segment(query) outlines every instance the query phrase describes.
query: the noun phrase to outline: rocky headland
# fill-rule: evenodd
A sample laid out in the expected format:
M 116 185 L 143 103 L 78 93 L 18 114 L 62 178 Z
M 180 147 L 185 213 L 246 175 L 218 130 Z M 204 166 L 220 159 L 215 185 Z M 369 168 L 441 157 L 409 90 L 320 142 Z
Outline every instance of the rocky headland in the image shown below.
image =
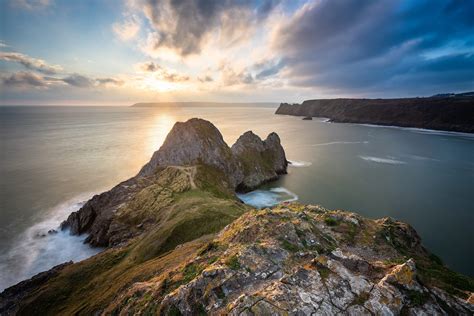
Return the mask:
M 474 311 L 474 280 L 450 270 L 441 260 L 422 246 L 420 238 L 413 228 L 407 224 L 387 218 L 372 221 L 350 212 L 328 210 L 320 206 L 286 203 L 270 208 L 255 210 L 239 201 L 234 192 L 251 190 L 286 173 L 287 163 L 278 135 L 272 132 L 264 141 L 251 132 L 244 133 L 232 147 L 227 146 L 218 130 L 209 122 L 197 118 L 175 125 L 162 146 L 136 176 L 93 198 L 61 225 L 75 234 L 88 234 L 88 244 L 106 247 L 103 252 L 81 262 L 62 264 L 7 289 L 0 294 L 0 315 L 287 315 L 334 315 L 451 314 L 472 315 Z
M 300 104 L 281 103 L 275 114 L 311 117 L 319 117 L 328 118 L 330 122 L 347 123 L 370 124 L 378 125 L 408 127 L 461 132 L 474 133 L 474 92 L 456 94 L 444 94 L 423 98 L 375 99 L 327 99 L 307 100 Z

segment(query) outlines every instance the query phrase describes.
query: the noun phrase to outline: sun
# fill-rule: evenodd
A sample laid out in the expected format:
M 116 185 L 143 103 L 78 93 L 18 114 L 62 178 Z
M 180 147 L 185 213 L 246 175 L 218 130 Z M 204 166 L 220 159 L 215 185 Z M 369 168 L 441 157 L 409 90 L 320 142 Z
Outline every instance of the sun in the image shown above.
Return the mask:
M 142 87 L 147 90 L 159 92 L 166 92 L 178 90 L 182 89 L 181 84 L 173 82 L 161 80 L 153 76 L 149 76 L 145 78 L 144 78 L 142 82 Z

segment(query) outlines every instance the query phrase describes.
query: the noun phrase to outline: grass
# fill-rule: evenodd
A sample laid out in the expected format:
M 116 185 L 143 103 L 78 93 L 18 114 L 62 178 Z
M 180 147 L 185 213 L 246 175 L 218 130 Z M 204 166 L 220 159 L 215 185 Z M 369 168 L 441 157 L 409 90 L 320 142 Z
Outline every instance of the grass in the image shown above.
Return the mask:
M 284 239 L 281 239 L 280 242 L 281 247 L 286 250 L 293 253 L 298 251 L 299 249 L 300 248 L 296 245 Z
M 317 269 L 322 279 L 322 280 L 326 280 L 331 272 L 331 270 L 326 267 L 322 266 L 318 266 Z
M 163 201 L 162 189 L 157 186 L 147 189 L 121 214 L 123 222 L 138 223 L 145 218 L 152 218 L 160 223 L 144 235 L 134 239 L 122 248 L 108 250 L 96 256 L 67 267 L 56 277 L 48 281 L 47 286 L 41 288 L 23 300 L 19 309 L 22 314 L 36 314 L 40 311 L 46 314 L 93 314 L 102 307 L 112 303 L 120 291 L 134 283 L 148 280 L 156 276 L 165 278 L 164 270 L 180 264 L 200 248 L 204 251 L 211 251 L 214 245 L 207 245 L 207 249 L 201 241 L 175 249 L 179 245 L 217 232 L 245 212 L 249 208 L 226 194 L 224 184 L 211 182 L 212 175 L 200 180 L 203 170 L 197 172 L 195 181 L 199 189 L 185 190 L 176 183 L 176 190 L 172 195 L 172 203 L 168 203 L 169 193 Z M 194 278 L 200 268 L 191 266 L 184 271 L 184 281 Z M 135 208 L 139 212 L 134 215 Z
M 194 279 L 195 278 L 202 272 L 203 268 L 193 263 L 188 265 L 183 269 L 183 278 L 182 283 L 187 283 Z
M 329 226 L 337 226 L 339 223 L 339 221 L 332 217 L 326 217 L 324 220 L 325 224 Z
M 237 270 L 240 269 L 241 265 L 240 264 L 237 256 L 235 255 L 231 257 L 224 263 L 229 267 L 229 268 L 233 270 Z
M 416 306 L 421 306 L 428 301 L 429 297 L 429 294 L 422 292 L 421 292 L 414 290 L 408 290 L 408 291 L 407 295 L 411 303 L 411 305 Z

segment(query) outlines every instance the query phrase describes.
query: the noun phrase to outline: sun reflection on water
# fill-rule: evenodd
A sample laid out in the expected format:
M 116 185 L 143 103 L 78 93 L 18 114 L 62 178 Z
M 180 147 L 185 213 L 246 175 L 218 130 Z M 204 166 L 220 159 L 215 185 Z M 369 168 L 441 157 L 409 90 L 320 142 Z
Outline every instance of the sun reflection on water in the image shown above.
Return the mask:
M 153 122 L 152 126 L 150 130 L 150 135 L 149 139 L 152 140 L 149 142 L 148 149 L 150 155 L 160 148 L 164 141 L 167 135 L 173 126 L 176 121 L 176 119 L 174 116 L 167 113 L 162 113 L 157 115 Z

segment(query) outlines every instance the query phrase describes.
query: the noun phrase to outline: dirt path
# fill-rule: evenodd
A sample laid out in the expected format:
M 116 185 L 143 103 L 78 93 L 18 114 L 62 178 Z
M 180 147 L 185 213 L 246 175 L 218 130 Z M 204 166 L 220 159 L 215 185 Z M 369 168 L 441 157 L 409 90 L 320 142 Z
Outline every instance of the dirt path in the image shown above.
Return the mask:
M 197 170 L 196 166 L 187 167 L 181 166 L 173 166 L 176 168 L 182 171 L 188 176 L 190 184 L 192 189 L 196 189 L 197 187 L 194 181 Z

